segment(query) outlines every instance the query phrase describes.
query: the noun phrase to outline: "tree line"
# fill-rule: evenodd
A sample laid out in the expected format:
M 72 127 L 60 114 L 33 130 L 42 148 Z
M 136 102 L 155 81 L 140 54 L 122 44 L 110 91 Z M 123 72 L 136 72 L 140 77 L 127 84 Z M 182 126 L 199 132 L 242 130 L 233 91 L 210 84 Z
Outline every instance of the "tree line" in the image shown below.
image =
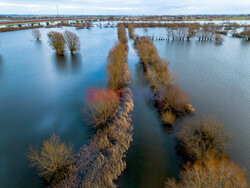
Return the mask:
M 230 140 L 232 139 L 232 135 L 227 132 L 223 123 L 222 123 L 213 117 L 205 117 L 201 118 L 196 118 L 188 121 L 184 123 L 182 129 L 177 133 L 177 137 L 178 143 L 177 142 L 178 153 L 183 156 L 186 162 L 180 172 L 180 179 L 178 182 L 173 178 L 168 178 L 165 184 L 165 188 L 178 188 L 201 187 L 208 188 L 212 187 L 239 188 L 247 188 L 248 184 L 246 176 L 246 170 L 241 168 L 229 158 L 229 157 L 225 152 L 225 148 Z
M 124 33 L 124 28 L 119 28 L 118 31 L 119 42 L 110 50 L 107 62 L 108 75 L 107 88 L 112 91 L 123 90 L 122 95 L 122 100 L 119 100 L 115 97 L 110 100 L 99 100 L 87 101 L 88 105 L 84 112 L 88 122 L 91 121 L 94 130 L 94 134 L 87 145 L 83 145 L 77 154 L 72 154 L 72 148 L 61 142 L 59 138 L 54 135 L 47 141 L 44 142 L 41 148 L 30 150 L 28 157 L 31 161 L 32 166 L 36 167 L 40 175 L 46 182 L 48 186 L 55 187 L 117 187 L 113 180 L 117 179 L 126 167 L 125 154 L 129 147 L 132 139 L 132 134 L 133 128 L 131 124 L 131 118 L 130 114 L 133 110 L 134 106 L 132 97 L 132 93 L 128 85 L 130 78 L 127 62 L 127 58 L 128 48 L 125 42 L 126 33 L 126 29 Z
M 187 114 L 193 114 L 195 110 L 190 103 L 190 99 L 188 93 L 183 90 L 177 83 L 175 74 L 170 71 L 168 67 L 169 63 L 168 61 L 161 58 L 160 57 L 156 48 L 152 40 L 145 36 L 141 37 L 136 36 L 135 41 L 135 47 L 139 56 L 145 72 L 147 78 L 152 89 L 156 93 L 161 93 L 161 97 L 159 100 L 155 100 L 155 104 L 162 117 L 162 120 L 166 123 L 172 123 L 177 118 L 183 116 Z
M 166 188 L 199 187 L 232 187 L 247 188 L 248 184 L 246 176 L 246 171 L 233 162 L 225 152 L 225 148 L 228 142 L 232 139 L 232 135 L 227 132 L 223 123 L 222 123 L 213 117 L 205 117 L 203 118 L 194 118 L 184 123 L 181 129 L 177 135 L 177 152 L 182 156 L 186 163 L 180 172 L 180 179 L 178 182 L 173 178 L 167 178 L 165 185 Z M 176 83 L 175 77 L 168 67 L 169 62 L 160 58 L 152 40 L 147 37 L 141 37 L 135 36 L 135 47 L 141 60 L 143 66 L 148 80 L 152 89 L 155 91 L 162 90 L 164 91 L 162 100 L 155 101 L 157 107 L 161 114 L 163 121 L 170 124 L 174 122 L 176 118 L 187 113 L 192 113 L 195 111 L 189 103 L 189 98 L 186 92 L 181 89 Z M 189 110 L 185 110 L 186 107 Z

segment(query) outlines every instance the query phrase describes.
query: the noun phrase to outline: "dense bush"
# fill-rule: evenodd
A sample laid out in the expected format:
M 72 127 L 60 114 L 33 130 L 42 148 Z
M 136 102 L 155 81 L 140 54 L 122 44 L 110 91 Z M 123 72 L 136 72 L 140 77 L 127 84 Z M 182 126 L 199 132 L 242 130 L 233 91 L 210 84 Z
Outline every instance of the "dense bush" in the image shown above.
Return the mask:
M 215 40 L 216 44 L 221 44 L 223 41 L 224 40 L 222 36 L 218 34 L 216 34 Z
M 215 155 L 219 156 L 223 154 L 224 152 L 224 148 L 227 142 L 231 139 L 231 135 L 227 134 L 224 127 L 223 123 L 220 122 L 214 118 L 210 117 L 211 118 L 200 118 L 194 119 L 189 121 L 184 124 L 182 129 L 181 130 L 177 135 L 177 137 L 179 141 L 179 145 L 184 155 L 193 160 L 205 160 L 206 155 L 208 152 L 212 152 L 216 154 Z
M 64 37 L 63 34 L 59 33 L 59 32 L 52 31 L 48 33 L 49 43 L 53 48 L 55 50 L 56 50 L 57 55 L 64 55 L 65 51 L 65 44 L 66 42 Z
M 224 155 L 220 158 L 215 157 L 214 154 L 208 154 L 205 161 L 202 162 L 198 161 L 193 164 L 187 163 L 189 164 L 184 165 L 184 169 L 180 173 L 180 182 L 177 183 L 175 179 L 168 179 L 166 183 L 166 188 L 201 188 L 199 187 L 206 188 L 247 188 L 248 186 L 246 175 L 246 171 L 242 169 L 236 164 L 230 160 Z
M 123 24 L 118 24 L 118 38 L 120 42 L 121 43 L 126 44 L 128 40 L 127 37 L 126 33 L 126 29 Z
M 69 49 L 72 55 L 75 51 L 81 50 L 80 49 L 80 41 L 78 36 L 74 33 L 69 31 L 65 31 L 64 36 L 66 43 L 66 44 Z
M 128 51 L 128 47 L 127 45 L 122 43 L 117 43 L 109 53 L 107 64 L 109 65 L 107 66 L 108 72 L 108 85 L 109 89 L 117 90 L 121 89 L 127 85 L 129 83 L 130 79 L 130 75 L 128 71 L 127 57 Z
M 93 124 L 95 128 L 102 126 L 107 125 L 107 123 L 110 123 L 114 118 L 116 114 L 118 106 L 119 106 L 120 102 L 117 95 L 114 93 L 113 92 L 113 97 L 110 99 L 109 100 L 100 98 L 95 100 L 88 100 L 87 103 L 88 107 L 87 107 L 85 115 L 86 115 L 88 123 L 91 124 Z M 106 90 L 102 90 L 104 95 L 105 92 L 109 92 Z
M 128 27 L 129 35 L 130 39 L 134 39 L 134 29 L 133 25 L 129 25 Z
M 62 179 L 66 176 L 67 167 L 71 164 L 72 164 L 72 147 L 70 147 L 63 143 L 62 144 L 60 140 L 54 133 L 49 140 L 44 141 L 42 147 L 40 148 L 31 148 L 30 151 L 27 156 L 31 162 L 31 167 L 36 167 L 39 172 L 40 176 L 41 176 L 47 181 L 58 181 Z

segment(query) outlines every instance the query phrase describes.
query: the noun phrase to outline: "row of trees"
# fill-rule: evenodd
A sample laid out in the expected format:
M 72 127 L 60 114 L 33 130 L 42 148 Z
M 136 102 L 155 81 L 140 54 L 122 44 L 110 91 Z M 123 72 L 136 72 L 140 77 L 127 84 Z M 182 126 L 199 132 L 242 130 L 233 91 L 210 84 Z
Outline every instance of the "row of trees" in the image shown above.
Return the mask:
M 130 89 L 127 85 L 129 81 L 129 72 L 127 64 L 127 55 L 128 47 L 123 43 L 126 33 L 122 34 L 122 29 L 117 33 L 121 40 L 110 52 L 107 64 L 107 68 L 109 73 L 108 82 L 108 89 L 114 91 L 114 96 L 116 91 L 123 89 L 122 102 L 115 97 L 110 100 L 105 100 L 99 99 L 91 101 L 88 101 L 88 107 L 87 111 L 88 121 L 92 118 L 94 124 L 95 132 L 88 145 L 84 145 L 76 155 L 72 155 L 72 147 L 61 142 L 59 138 L 54 135 L 48 140 L 44 142 L 41 148 L 31 149 L 28 155 L 32 165 L 38 169 L 39 173 L 48 184 L 49 186 L 56 187 L 83 187 L 87 188 L 98 187 L 117 187 L 113 181 L 126 169 L 125 154 L 129 147 L 132 139 L 132 134 L 133 128 L 131 124 L 131 119 L 130 114 L 133 110 L 134 107 L 132 97 L 132 93 Z
M 87 29 L 91 29 L 93 27 L 93 23 L 91 22 L 79 23 L 79 22 L 77 23 L 60 23 L 48 25 L 45 26 L 41 25 L 28 26 L 14 27 L 4 27 L 0 28 L 0 32 L 19 31 L 18 30 L 36 29 L 39 28 L 48 28 L 65 27 L 74 27 L 78 29 L 82 29 L 86 28 Z
M 67 44 L 67 46 L 70 51 L 72 55 L 77 51 L 80 50 L 80 41 L 78 36 L 74 33 L 69 31 L 65 31 L 64 34 L 54 31 L 52 31 L 47 34 L 49 39 L 49 43 L 52 47 L 55 51 L 56 50 L 57 55 L 64 55 L 65 51 L 65 47 Z
M 65 51 L 65 46 L 67 46 L 71 53 L 73 55 L 76 51 L 80 50 L 80 40 L 78 36 L 74 33 L 69 31 L 65 31 L 64 34 L 63 34 L 59 32 L 52 31 L 47 34 L 49 39 L 49 44 L 54 48 L 52 49 L 56 50 L 57 55 L 64 55 Z M 41 34 L 39 30 L 37 29 L 33 29 L 32 31 L 32 35 L 33 35 L 35 39 L 39 41 L 41 38 Z
M 194 110 L 190 104 L 190 99 L 188 94 L 178 85 L 176 81 L 176 77 L 168 68 L 169 62 L 163 59 L 161 59 L 155 46 L 152 40 L 147 37 L 139 37 L 137 36 L 135 40 L 135 46 L 144 68 L 146 75 L 151 87 L 155 93 L 161 93 L 162 97 L 158 100 L 154 101 L 157 107 L 162 116 L 163 121 L 166 123 L 172 123 L 175 117 L 179 117 L 188 114 L 193 114 Z
M 129 82 L 130 78 L 127 62 L 127 58 L 128 48 L 127 44 L 126 31 L 124 27 L 120 27 L 118 30 L 118 34 L 119 42 L 110 50 L 107 62 L 108 76 L 108 89 L 114 92 L 114 96 L 117 91 L 122 90 L 122 104 L 116 97 L 110 100 L 99 100 L 87 101 L 88 105 L 87 112 L 88 119 L 93 119 L 95 129 L 96 127 L 96 132 L 91 139 L 89 145 L 83 146 L 79 153 L 75 164 L 71 166 L 71 173 L 69 173 L 69 177 L 60 182 L 58 186 L 77 187 L 116 187 L 114 180 L 117 179 L 126 167 L 126 163 L 124 160 L 126 151 L 128 150 L 132 137 L 132 130 L 130 113 L 133 111 L 133 103 L 131 90 L 126 86 Z
M 231 139 L 232 135 L 228 134 L 225 129 L 224 124 L 212 117 L 209 118 L 199 118 L 191 120 L 185 123 L 181 130 L 177 135 L 179 152 L 188 162 L 184 166 L 180 173 L 180 180 L 178 184 L 174 178 L 168 178 L 166 183 L 166 187 L 172 188 L 176 188 L 201 187 L 207 188 L 214 187 L 224 187 L 228 188 L 230 187 L 245 188 L 249 185 L 247 185 L 246 171 L 242 169 L 236 164 L 230 160 L 228 156 L 223 152 L 227 144 Z
M 219 30 L 222 27 L 214 24 L 203 24 L 203 25 L 196 23 L 190 23 L 192 24 L 184 23 L 157 23 L 152 23 L 152 25 L 150 24 L 151 27 L 155 26 L 166 27 L 166 40 L 170 40 L 174 41 L 177 40 L 182 41 L 186 40 L 188 41 L 192 38 L 196 37 L 199 41 L 209 41 L 213 40 L 218 41 L 217 39 L 220 39 L 220 42 L 224 41 L 220 35 L 221 31 Z M 131 29 L 129 28 L 140 27 L 147 25 L 146 23 L 142 23 L 136 24 L 138 23 L 134 24 L 126 24 L 130 31 Z M 158 39 L 163 40 L 163 37 Z M 151 38 L 154 39 L 154 37 Z

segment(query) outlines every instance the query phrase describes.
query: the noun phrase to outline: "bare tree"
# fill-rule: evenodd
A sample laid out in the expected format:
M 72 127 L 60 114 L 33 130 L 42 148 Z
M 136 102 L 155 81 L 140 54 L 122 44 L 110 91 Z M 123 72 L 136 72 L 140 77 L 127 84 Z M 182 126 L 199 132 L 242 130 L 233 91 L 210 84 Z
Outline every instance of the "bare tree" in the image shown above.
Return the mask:
M 222 36 L 218 34 L 216 34 L 215 40 L 216 44 L 221 44 L 223 41 L 224 40 Z
M 248 186 L 246 175 L 246 171 L 242 169 L 236 164 L 230 160 L 225 154 L 221 158 L 217 158 L 214 154 L 209 154 L 206 160 L 202 162 L 198 161 L 193 165 L 189 163 L 185 165 L 183 169 L 180 173 L 180 182 L 177 183 L 175 179 L 168 179 L 166 183 L 166 188 L 201 188 L 199 187 L 208 188 L 217 188 L 221 187 L 226 188 L 247 188 Z
M 85 109 L 85 113 L 87 120 L 89 123 L 90 124 L 94 124 L 94 127 L 99 127 L 105 125 L 110 122 L 114 118 L 117 111 L 117 109 L 120 103 L 119 98 L 114 91 L 112 94 L 111 92 L 112 96 L 110 99 L 107 99 L 108 91 L 106 90 L 99 90 L 103 92 L 102 94 L 98 93 L 96 93 L 96 99 L 94 100 L 88 100 L 87 103 L 87 108 Z
M 32 32 L 33 35 L 36 40 L 39 41 L 41 37 L 41 34 L 39 30 L 37 29 L 33 29 Z
M 78 36 L 74 33 L 69 31 L 65 31 L 64 36 L 66 43 L 66 44 L 70 51 L 73 56 L 74 52 L 80 50 L 80 41 Z
M 49 40 L 49 44 L 56 50 L 57 55 L 64 55 L 65 51 L 65 42 L 66 44 L 63 34 L 62 34 L 58 32 L 52 31 L 48 33 Z
M 59 138 L 54 134 L 53 134 L 50 139 L 43 142 L 43 144 L 41 148 L 35 148 L 31 147 L 30 151 L 27 156 L 30 161 L 31 161 L 31 165 L 32 167 L 36 167 L 39 172 L 39 175 L 43 177 L 45 180 L 49 181 L 53 178 L 57 178 L 59 179 L 63 177 L 61 176 L 64 176 L 62 172 L 65 172 L 65 168 L 72 163 L 72 148 L 61 142 Z
M 183 128 L 177 135 L 178 140 L 180 141 L 180 145 L 183 150 L 184 154 L 185 155 L 194 160 L 204 160 L 206 156 L 207 152 L 213 152 L 218 156 L 220 156 L 224 151 L 226 144 L 233 137 L 229 134 L 225 132 L 224 124 L 220 122 L 216 119 L 212 117 L 208 118 L 194 119 L 189 121 L 184 124 Z

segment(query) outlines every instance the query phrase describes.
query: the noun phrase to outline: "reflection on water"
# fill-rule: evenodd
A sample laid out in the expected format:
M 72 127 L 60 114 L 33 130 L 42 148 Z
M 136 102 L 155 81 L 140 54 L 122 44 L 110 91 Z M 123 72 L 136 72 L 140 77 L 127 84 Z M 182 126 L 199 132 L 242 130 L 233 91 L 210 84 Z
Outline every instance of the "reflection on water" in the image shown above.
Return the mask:
M 54 57 L 54 61 L 56 65 L 58 71 L 61 72 L 66 70 L 67 66 L 67 58 L 66 56 L 62 56 L 54 54 L 56 55 L 52 56 Z
M 0 78 L 1 78 L 3 70 L 1 69 L 3 69 L 3 65 L 1 64 L 3 64 L 1 54 L 0 56 Z
M 82 66 L 81 68 L 82 63 L 82 59 L 81 54 L 77 53 L 73 55 L 69 54 L 65 54 L 64 56 L 59 56 L 55 54 L 53 54 L 53 58 L 52 58 L 54 63 L 55 63 L 56 70 L 60 73 L 66 73 L 64 72 L 71 73 L 77 73 L 81 72 Z
M 29 163 L 25 155 L 31 145 L 38 145 L 50 137 L 52 133 L 56 133 L 65 143 L 74 143 L 74 151 L 77 151 L 88 139 L 92 135 L 88 131 L 88 127 L 82 119 L 82 110 L 85 106 L 86 88 L 95 88 L 98 84 L 102 86 L 106 84 L 103 72 L 106 68 L 106 61 L 109 50 L 113 47 L 115 41 L 117 40 L 116 29 L 108 29 L 76 30 L 73 28 L 66 28 L 73 31 L 82 39 L 81 50 L 72 56 L 68 50 L 64 56 L 57 56 L 47 41 L 47 34 L 51 29 L 40 28 L 42 36 L 41 42 L 35 41 L 29 30 L 1 33 L 0 38 L 2 44 L 9 44 L 1 47 L 0 52 L 0 133 L 0 187 L 16 188 L 17 187 L 43 187 L 35 169 L 29 167 Z M 55 28 L 52 30 L 57 30 L 63 32 L 65 28 L 60 29 Z M 93 63 L 84 65 L 85 61 Z M 4 74 L 1 73 L 4 67 Z
M 81 63 L 81 57 L 82 59 L 81 54 L 77 53 L 75 54 L 70 56 L 72 70 L 75 72 L 79 72 L 80 71 Z

